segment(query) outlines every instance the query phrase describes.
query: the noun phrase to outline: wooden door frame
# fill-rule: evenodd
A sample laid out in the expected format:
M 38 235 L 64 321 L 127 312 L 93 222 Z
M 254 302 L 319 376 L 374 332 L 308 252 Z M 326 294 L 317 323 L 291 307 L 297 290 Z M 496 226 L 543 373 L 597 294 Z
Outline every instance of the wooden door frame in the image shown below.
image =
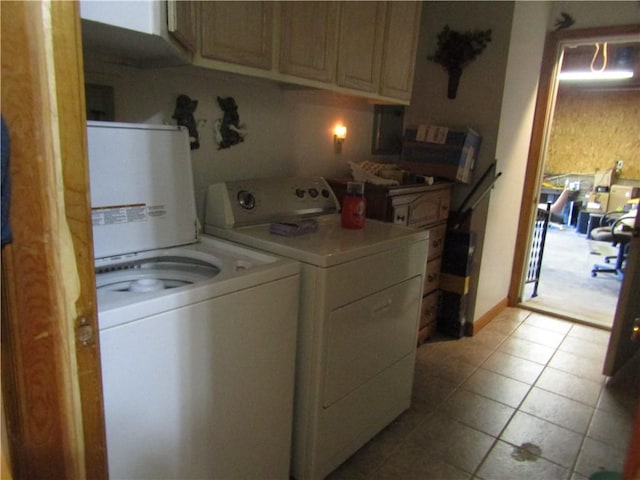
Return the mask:
M 521 302 L 521 293 L 523 285 L 531 235 L 538 202 L 538 193 L 540 185 L 548 132 L 554 107 L 557 87 L 557 77 L 562 49 L 565 44 L 572 41 L 579 43 L 605 38 L 627 37 L 640 34 L 640 24 L 571 30 L 560 30 L 549 33 L 545 43 L 528 157 L 524 183 L 511 278 L 508 294 L 508 306 L 518 306 Z
M 86 126 L 80 19 L 77 2 L 40 1 L 35 2 L 1 2 L 2 114 L 9 128 L 11 192 L 10 219 L 14 241 L 2 248 L 2 404 L 9 446 L 3 445 L 3 460 L 8 452 L 14 478 L 107 479 L 106 453 L 98 338 L 86 140 Z

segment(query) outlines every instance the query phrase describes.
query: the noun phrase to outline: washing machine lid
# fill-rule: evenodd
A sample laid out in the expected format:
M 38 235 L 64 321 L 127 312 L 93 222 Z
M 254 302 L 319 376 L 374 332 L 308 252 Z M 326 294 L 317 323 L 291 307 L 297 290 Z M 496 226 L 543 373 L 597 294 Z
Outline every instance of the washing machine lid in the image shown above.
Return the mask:
M 87 126 L 94 252 L 95 259 L 189 244 L 198 241 L 198 225 L 196 213 L 189 140 L 187 130 L 183 127 L 107 122 L 88 122 Z

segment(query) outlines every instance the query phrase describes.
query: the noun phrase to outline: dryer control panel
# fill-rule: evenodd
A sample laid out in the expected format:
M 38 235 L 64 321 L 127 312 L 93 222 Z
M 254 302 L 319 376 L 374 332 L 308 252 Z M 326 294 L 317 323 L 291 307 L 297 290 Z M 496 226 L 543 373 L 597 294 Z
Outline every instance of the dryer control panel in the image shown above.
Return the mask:
M 210 186 L 208 190 L 205 217 L 205 224 L 220 227 L 231 227 L 260 224 L 287 218 L 295 218 L 339 212 L 339 203 L 332 190 L 324 178 L 285 177 L 272 179 L 256 179 L 218 183 Z

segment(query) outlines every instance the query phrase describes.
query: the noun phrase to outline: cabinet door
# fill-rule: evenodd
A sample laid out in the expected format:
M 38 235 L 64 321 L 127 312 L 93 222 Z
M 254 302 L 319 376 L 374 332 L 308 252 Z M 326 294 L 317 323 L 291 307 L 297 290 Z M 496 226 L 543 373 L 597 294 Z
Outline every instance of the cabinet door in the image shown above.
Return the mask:
M 380 91 L 381 95 L 407 100 L 411 98 L 418 37 L 420 26 L 421 2 L 390 1 L 387 5 L 386 29 L 382 69 L 382 79 Z
M 168 0 L 167 4 L 168 30 L 171 35 L 183 46 L 191 52 L 196 51 L 197 41 L 197 7 L 199 2 Z
M 337 37 L 338 2 L 333 2 L 312 1 L 312 2 L 282 2 L 280 65 L 280 72 L 298 77 L 325 82 L 331 82 L 335 81 Z
M 201 56 L 208 58 L 253 67 L 265 69 L 271 69 L 272 63 L 273 39 L 273 2 L 238 1 L 220 2 L 201 2 Z
M 380 78 L 386 6 L 386 2 L 376 2 L 361 1 L 357 2 L 340 2 L 339 48 L 338 53 L 337 82 L 339 86 L 370 92 L 377 92 Z

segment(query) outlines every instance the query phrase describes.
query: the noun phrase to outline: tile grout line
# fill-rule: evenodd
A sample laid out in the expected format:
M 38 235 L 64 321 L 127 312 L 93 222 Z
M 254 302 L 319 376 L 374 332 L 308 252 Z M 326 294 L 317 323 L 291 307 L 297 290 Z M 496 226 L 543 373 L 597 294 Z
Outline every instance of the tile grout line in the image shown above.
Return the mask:
M 479 472 L 496 445 L 500 441 L 507 443 L 512 444 L 500 439 L 517 413 L 520 412 L 520 408 L 534 387 L 537 381 L 544 371 L 550 360 L 544 364 L 544 368 L 539 373 L 534 382 L 530 384 L 526 393 L 500 431 L 493 441 L 491 445 L 477 466 L 472 474 L 472 478 L 483 478 L 478 476 Z M 526 320 L 530 317 L 532 312 L 530 312 L 506 338 L 498 344 L 494 350 L 494 353 L 499 351 L 498 348 L 510 338 L 519 338 L 517 337 L 513 337 L 513 333 L 524 324 Z M 487 357 L 478 368 L 485 364 L 488 359 Z M 550 359 L 554 356 L 552 355 Z
M 601 385 L 597 400 L 596 401 L 596 405 L 593 409 L 590 416 L 586 432 L 582 436 L 578 453 L 575 458 L 572 466 L 571 473 L 572 475 L 576 474 L 575 469 L 581 457 L 585 443 L 587 439 L 592 426 L 593 421 L 597 411 L 597 406 L 599 403 L 605 388 L 605 385 L 604 381 Z M 578 474 L 582 475 L 579 471 Z
M 580 446 L 576 455 L 572 463 L 571 467 L 567 467 L 545 457 L 541 455 L 540 457 L 549 462 L 566 470 L 569 478 L 575 474 L 575 468 L 582 451 L 583 446 L 588 434 L 592 421 L 597 409 L 597 404 L 601 398 L 604 387 L 604 383 L 600 384 L 600 389 L 595 407 L 585 404 L 593 409 L 588 423 L 587 431 L 583 434 L 581 434 L 572 430 L 544 419 L 528 413 L 521 410 L 522 405 L 529 395 L 534 387 L 546 391 L 548 391 L 540 387 L 536 387 L 536 384 L 547 368 L 554 369 L 548 364 L 559 351 L 561 352 L 560 347 L 566 338 L 568 338 L 573 326 L 573 324 L 563 335 L 562 340 L 554 350 L 548 361 L 545 363 L 543 368 L 536 378 L 534 382 L 530 384 L 529 389 L 506 423 L 498 435 L 494 440 L 486 453 L 472 474 L 472 478 L 483 478 L 478 476 L 479 471 L 485 463 L 492 450 L 499 441 L 506 443 L 515 447 L 517 446 L 501 438 L 516 414 L 519 412 L 529 415 L 577 434 L 581 436 Z M 531 315 L 528 315 L 504 340 L 497 345 L 494 352 L 498 351 L 499 346 L 513 336 L 513 334 L 526 320 Z M 563 397 L 564 398 L 571 398 L 553 392 L 549 392 Z M 488 360 L 486 358 L 479 368 Z M 583 378 L 573 375 L 580 379 Z M 493 372 L 499 375 L 499 373 Z
M 573 376 L 581 380 L 590 379 L 551 367 L 550 363 L 558 352 L 565 352 L 559 348 L 567 338 L 574 338 L 570 336 L 573 325 L 562 335 L 562 339 L 556 347 L 552 347 L 513 335 L 529 319 L 532 314 L 531 312 L 521 320 L 517 320 L 517 326 L 507 334 L 501 332 L 506 337 L 490 347 L 491 353 L 479 363 L 475 364 L 469 374 L 460 382 L 456 384 L 452 391 L 436 404 L 428 415 L 405 433 L 402 438 L 391 450 L 392 450 L 376 468 L 369 473 L 373 474 L 379 472 L 390 460 L 395 454 L 407 445 L 406 440 L 411 434 L 424 427 L 428 420 L 438 414 L 446 415 L 441 409 L 452 396 L 461 391 L 467 391 L 514 409 L 498 434 L 494 437 L 489 448 L 472 472 L 468 472 L 460 467 L 445 461 L 444 463 L 470 475 L 470 478 L 479 478 L 478 473 L 497 444 L 500 441 L 517 448 L 517 446 L 501 438 L 516 414 L 520 412 L 551 424 L 581 436 L 580 446 L 570 467 L 562 465 L 541 455 L 544 460 L 561 468 L 567 472 L 568 478 L 573 475 L 597 407 L 586 404 L 592 410 L 586 433 L 576 432 L 562 425 L 558 425 L 546 419 L 522 411 L 521 407 L 535 387 L 548 392 L 548 390 L 535 386 L 547 369 L 556 370 Z M 525 360 L 532 361 L 528 359 L 498 349 L 510 338 L 514 338 L 553 348 L 553 351 L 545 363 L 538 363 L 543 367 L 531 383 L 522 381 L 492 370 L 484 368 L 490 357 L 496 353 L 501 353 Z M 480 393 L 467 390 L 463 386 L 482 368 L 496 375 L 528 385 L 528 389 L 516 407 L 498 401 Z M 487 434 L 481 430 L 451 417 L 453 419 L 474 430 Z M 600 399 L 605 385 L 601 383 L 596 405 Z M 556 331 L 535 325 L 529 325 L 556 333 L 561 333 Z M 578 400 L 553 392 L 549 392 L 574 401 Z M 490 345 L 482 344 L 486 347 Z

